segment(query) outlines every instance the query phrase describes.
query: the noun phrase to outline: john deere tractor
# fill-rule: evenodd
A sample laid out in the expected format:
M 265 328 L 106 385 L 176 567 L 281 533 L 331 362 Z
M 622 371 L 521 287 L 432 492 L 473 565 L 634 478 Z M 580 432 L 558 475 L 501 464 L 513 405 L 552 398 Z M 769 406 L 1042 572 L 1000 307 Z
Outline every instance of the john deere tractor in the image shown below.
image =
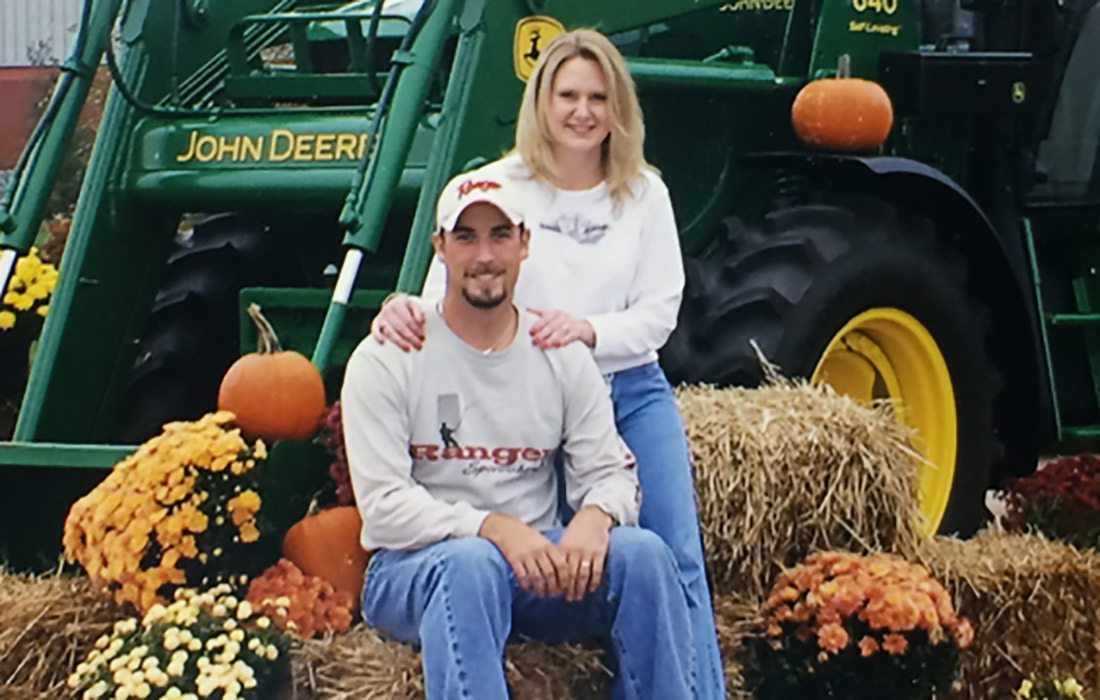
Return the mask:
M 113 463 L 167 420 L 194 417 L 213 408 L 220 374 L 253 341 L 242 309 L 259 302 L 287 345 L 311 355 L 335 396 L 346 357 L 389 291 L 417 292 L 426 273 L 435 196 L 447 178 L 510 148 L 519 96 L 542 47 L 566 27 L 596 26 L 621 47 L 640 91 L 647 124 L 646 152 L 671 188 L 689 277 L 678 328 L 661 357 L 673 380 L 752 385 L 761 380 L 761 355 L 787 373 L 823 381 L 863 401 L 891 399 L 925 457 L 919 498 L 928 531 L 969 532 L 979 523 L 989 483 L 1033 468 L 1039 448 L 1057 439 L 1100 436 L 1100 227 L 1100 3 L 1096 0 L 405 0 L 334 4 L 301 0 L 87 0 L 75 48 L 0 206 L 0 287 L 7 284 L 16 257 L 28 249 L 94 73 L 104 62 L 114 79 L 12 440 L 0 445 L 0 510 L 8 560 L 26 562 L 56 546 L 66 507 Z M 893 101 L 894 123 L 886 144 L 871 154 L 808 148 L 794 135 L 791 104 L 806 83 L 833 75 L 843 55 L 855 76 L 880 83 Z M 321 458 L 311 444 L 279 443 L 270 458 L 271 485 L 289 513 L 303 509 Z

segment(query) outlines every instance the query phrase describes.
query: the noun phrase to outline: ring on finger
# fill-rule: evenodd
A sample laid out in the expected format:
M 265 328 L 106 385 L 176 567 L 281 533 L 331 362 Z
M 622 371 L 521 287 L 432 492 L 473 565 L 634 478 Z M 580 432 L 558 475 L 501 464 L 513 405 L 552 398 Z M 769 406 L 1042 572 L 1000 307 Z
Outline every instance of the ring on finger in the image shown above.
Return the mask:
M 580 565 L 581 569 L 587 569 L 591 568 L 592 564 L 591 561 L 582 561 Z

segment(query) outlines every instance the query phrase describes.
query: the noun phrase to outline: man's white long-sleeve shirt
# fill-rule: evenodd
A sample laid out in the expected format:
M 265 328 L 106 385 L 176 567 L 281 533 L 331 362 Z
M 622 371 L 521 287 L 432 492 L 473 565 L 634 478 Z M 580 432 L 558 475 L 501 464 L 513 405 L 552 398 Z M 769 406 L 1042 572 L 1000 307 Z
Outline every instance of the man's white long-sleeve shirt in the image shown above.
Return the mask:
M 348 363 L 341 397 L 345 438 L 353 488 L 363 522 L 362 545 L 367 549 L 415 549 L 449 538 L 476 535 L 490 511 L 510 515 L 540 531 L 559 526 L 555 453 L 564 450 L 567 501 L 574 508 L 596 504 L 621 524 L 636 524 L 641 499 L 633 457 L 616 432 L 609 391 L 587 348 L 579 343 L 546 352 L 533 345 L 528 332 L 535 317 L 521 311 L 517 336 L 505 351 L 485 355 L 456 336 L 434 306 L 426 310 L 426 340 L 422 351 L 405 353 L 392 343 L 380 345 L 370 336 L 359 344 Z
M 531 232 L 529 257 L 524 261 L 515 292 L 515 303 L 522 308 L 558 309 L 588 320 L 596 332 L 596 346 L 591 350 L 603 375 L 651 363 L 675 327 L 684 284 L 684 276 L 677 229 L 668 191 L 658 174 L 648 171 L 633 186 L 633 193 L 616 207 L 605 183 L 585 191 L 564 191 L 533 179 L 520 156 L 513 154 L 458 177 L 477 180 L 502 180 L 521 190 L 527 227 Z M 422 291 L 425 309 L 442 298 L 446 284 L 446 271 L 440 260 L 434 259 Z

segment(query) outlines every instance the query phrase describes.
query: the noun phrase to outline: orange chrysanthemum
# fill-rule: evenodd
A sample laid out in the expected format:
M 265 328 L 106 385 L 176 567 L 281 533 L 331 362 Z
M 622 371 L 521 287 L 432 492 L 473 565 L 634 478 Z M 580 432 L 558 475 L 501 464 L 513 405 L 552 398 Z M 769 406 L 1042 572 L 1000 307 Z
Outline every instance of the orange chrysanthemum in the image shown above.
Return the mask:
M 326 632 L 335 632 L 347 630 L 351 623 L 353 602 L 347 593 L 335 590 L 331 584 L 318 577 L 305 575 L 296 565 L 286 559 L 282 559 L 251 582 L 246 598 L 258 613 L 268 615 L 280 627 L 304 639 Z
M 909 645 L 907 640 L 903 635 L 896 633 L 885 634 L 882 644 L 882 648 L 888 653 L 898 655 L 905 653 Z
M 891 670 L 877 676 L 873 684 L 876 696 L 890 696 L 889 688 L 905 689 L 918 682 L 930 683 L 942 691 L 950 685 L 958 657 L 956 651 L 971 643 L 974 633 L 970 623 L 956 614 L 949 593 L 921 566 L 887 553 L 862 556 L 841 552 L 827 552 L 808 557 L 803 564 L 781 573 L 762 608 L 757 635 L 751 642 L 746 672 L 776 697 L 804 697 L 810 688 L 827 688 L 838 697 L 851 697 L 854 680 L 867 671 L 866 660 L 875 657 L 875 663 Z M 946 663 L 912 665 L 901 659 L 916 649 Z
M 923 567 L 889 554 L 862 556 L 840 552 L 825 552 L 808 557 L 804 564 L 780 575 L 764 606 L 763 628 L 771 640 L 789 634 L 802 643 L 816 637 L 820 649 L 834 654 L 848 645 L 853 634 L 859 634 L 861 656 L 867 657 L 882 649 L 894 654 L 904 654 L 910 643 L 907 634 L 921 629 L 928 644 L 937 645 L 948 641 L 963 649 L 973 639 L 973 630 L 968 622 L 956 615 L 949 594 Z
M 203 578 L 217 578 L 215 563 L 228 547 L 256 541 L 260 535 L 255 518 L 261 502 L 251 471 L 266 452 L 261 441 L 248 445 L 233 424 L 233 414 L 218 411 L 191 422 L 174 422 L 116 465 L 104 481 L 73 505 L 65 524 L 63 543 L 68 560 L 79 562 L 96 582 L 110 589 L 118 602 L 131 604 L 143 611 L 156 603 L 165 603 L 175 588 L 183 584 L 198 585 Z
M 824 650 L 834 654 L 838 653 L 847 646 L 850 639 L 848 632 L 840 624 L 834 623 L 829 623 L 824 625 L 817 631 L 818 645 Z
M 860 641 L 858 645 L 862 657 L 869 657 L 878 651 L 880 647 L 878 643 L 873 637 L 865 636 Z

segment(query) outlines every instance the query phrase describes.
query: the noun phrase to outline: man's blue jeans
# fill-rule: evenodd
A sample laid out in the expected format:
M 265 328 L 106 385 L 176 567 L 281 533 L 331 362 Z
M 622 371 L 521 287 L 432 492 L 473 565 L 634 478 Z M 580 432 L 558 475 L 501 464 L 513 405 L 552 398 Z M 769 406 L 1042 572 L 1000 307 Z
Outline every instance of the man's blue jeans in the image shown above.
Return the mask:
M 567 603 L 562 596 L 543 598 L 519 588 L 512 569 L 495 545 L 480 536 L 448 540 L 414 551 L 378 551 L 372 557 L 363 594 L 363 615 L 368 624 L 403 641 L 421 645 L 428 700 L 502 700 L 509 697 L 503 669 L 503 651 L 510 634 L 554 644 L 602 637 L 617 662 L 616 691 L 624 698 L 670 700 L 694 698 L 694 652 L 690 637 L 685 598 L 671 553 L 655 534 L 631 526 L 612 529 L 608 558 L 601 586 L 578 603 Z M 556 543 L 564 532 L 558 528 L 545 534 Z
M 671 388 L 660 366 L 654 363 L 612 374 L 611 388 L 618 431 L 636 457 L 643 497 L 639 525 L 658 534 L 669 547 L 676 561 L 681 581 L 687 591 L 690 620 L 698 660 L 699 696 L 700 700 L 721 700 L 725 698 L 724 670 L 719 651 L 712 603 L 706 575 L 689 450 L 683 422 Z

